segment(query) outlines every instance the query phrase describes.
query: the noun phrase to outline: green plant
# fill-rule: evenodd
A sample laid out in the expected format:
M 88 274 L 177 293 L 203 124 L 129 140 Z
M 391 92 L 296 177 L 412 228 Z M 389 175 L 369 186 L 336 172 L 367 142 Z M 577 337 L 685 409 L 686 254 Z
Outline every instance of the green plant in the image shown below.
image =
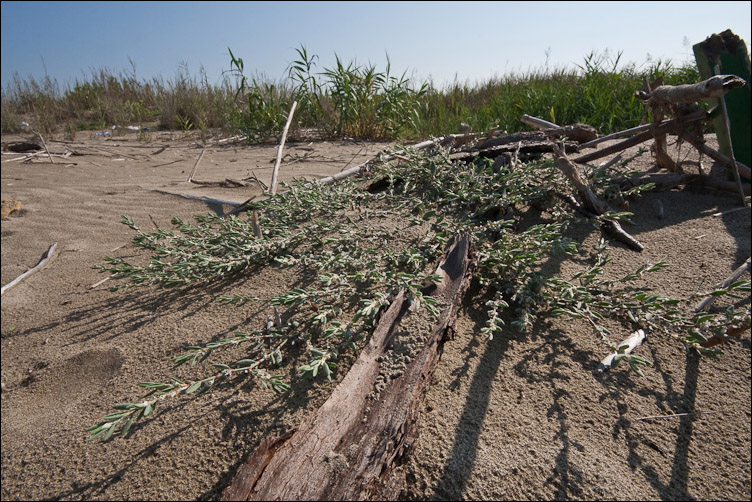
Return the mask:
M 271 324 L 249 333 L 237 332 L 216 342 L 186 347 L 186 353 L 172 358 L 175 365 L 202 363 L 219 349 L 244 346 L 245 357 L 232 363 L 213 363 L 213 374 L 188 382 L 145 382 L 140 385 L 159 396 L 137 403 L 122 403 L 89 430 L 92 437 L 109 438 L 117 428 L 125 435 L 135 419 L 148 415 L 161 400 L 179 395 L 198 393 L 231 376 L 247 375 L 282 393 L 290 385 L 269 371 L 291 356 L 292 347 L 305 347 L 306 361 L 298 366 L 300 376 L 331 378 L 339 369 L 342 354 L 354 351 L 364 342 L 379 311 L 389 305 L 396 291 L 405 290 L 413 309 L 425 309 L 430 315 L 439 315 L 439 304 L 424 292 L 424 285 L 440 280 L 431 271 L 453 235 L 470 234 L 476 250 L 476 278 L 486 300 L 487 320 L 481 332 L 490 338 L 510 327 L 520 331 L 529 330 L 537 316 L 556 315 L 585 319 L 610 348 L 623 351 L 610 340 L 605 319 L 677 338 L 687 349 L 714 356 L 719 351 L 699 346 L 708 334 L 749 321 L 749 309 L 728 309 L 722 314 L 690 315 L 679 309 L 679 301 L 629 287 L 645 274 L 661 271 L 667 264 L 646 265 L 617 280 L 605 280 L 602 275 L 609 260 L 603 239 L 596 248 L 595 263 L 569 280 L 544 275 L 542 266 L 549 258 L 577 253 L 576 243 L 565 236 L 573 216 L 549 194 L 567 188 L 569 184 L 550 159 L 513 166 L 495 166 L 491 161 L 452 162 L 448 150 L 411 154 L 406 165 L 387 164 L 372 166 L 372 175 L 381 181 L 379 190 L 349 179 L 332 186 L 298 180 L 281 193 L 248 207 L 257 213 L 262 236 L 255 236 L 253 218 L 197 216 L 195 225 L 173 217 L 174 230 L 143 231 L 127 216 L 122 221 L 135 232 L 132 244 L 151 253 L 151 259 L 140 265 L 109 257 L 95 268 L 126 281 L 112 288 L 156 285 L 169 288 L 230 278 L 269 266 L 294 267 L 304 279 L 292 289 L 268 298 L 222 295 L 217 300 L 226 305 L 240 305 L 249 301 L 282 311 Z M 541 221 L 521 227 L 518 211 L 538 211 Z M 732 295 L 749 291 L 749 281 L 742 281 L 714 294 Z M 617 358 L 627 360 L 634 371 L 647 361 L 621 352 Z M 382 216 L 389 215 L 394 223 L 386 225 Z

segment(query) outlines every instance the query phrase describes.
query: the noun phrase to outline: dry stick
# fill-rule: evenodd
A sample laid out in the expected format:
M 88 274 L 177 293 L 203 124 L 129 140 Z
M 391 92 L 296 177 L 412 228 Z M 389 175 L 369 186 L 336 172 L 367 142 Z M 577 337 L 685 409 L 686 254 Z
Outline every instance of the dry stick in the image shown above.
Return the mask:
M 747 206 L 743 207 L 740 207 L 725 211 L 715 213 L 711 216 L 716 217 L 724 216 L 726 215 L 737 212 L 742 211 L 750 208 Z
M 721 105 L 721 109 L 723 114 L 725 127 L 729 140 L 729 151 L 734 175 L 739 191 L 742 203 L 742 206 L 746 207 L 747 205 L 743 187 L 742 186 L 739 171 L 736 163 L 733 146 L 731 139 L 730 120 L 725 100 L 725 96 L 721 95 L 718 99 Z M 715 66 L 714 70 L 716 76 L 720 76 L 720 62 L 718 57 L 716 55 L 715 62 Z
M 205 197 L 197 196 L 186 195 L 178 193 L 166 191 L 158 189 L 150 189 L 149 191 L 170 195 L 177 196 L 193 200 L 197 200 L 202 202 L 215 204 L 236 206 L 238 204 L 232 201 L 222 200 Z
M 739 326 L 727 328 L 726 332 L 722 334 L 715 334 L 704 342 L 700 343 L 700 346 L 707 348 L 711 348 L 715 346 L 726 342 L 733 337 L 739 337 L 741 334 L 750 329 L 750 322 L 748 316 L 744 322 Z
M 166 163 L 160 164 L 153 166 L 154 168 L 161 167 L 173 164 L 181 161 L 183 159 L 177 159 Z M 100 165 L 99 167 L 101 167 Z
M 297 105 L 297 101 L 294 101 L 292 105 L 285 125 L 283 131 L 280 143 L 278 149 L 275 163 L 272 175 L 270 190 L 272 195 L 276 195 L 276 187 L 279 167 L 281 162 L 281 157 L 289 127 L 291 123 L 295 109 Z
M 258 218 L 257 211 L 251 211 L 251 222 L 254 234 L 256 238 L 261 239 L 263 238 L 263 233 L 259 223 Z
M 618 138 L 625 136 L 642 132 L 650 129 L 654 124 L 645 124 L 640 126 L 613 133 L 593 140 L 580 145 L 580 149 L 589 148 L 593 147 L 598 144 L 605 141 Z
M 107 281 L 114 278 L 114 275 L 111 275 L 107 277 L 90 286 L 89 285 L 89 289 L 93 289 Z
M 739 279 L 742 275 L 750 270 L 751 258 L 749 258 L 726 279 L 715 289 L 723 289 Z M 717 297 L 715 296 L 710 296 L 706 298 L 695 307 L 694 312 L 698 313 L 707 308 L 714 302 Z
M 700 110 L 679 118 L 665 121 L 657 126 L 650 124 L 648 130 L 621 142 L 598 151 L 578 157 L 572 160 L 577 163 L 585 163 L 626 149 L 649 140 L 656 134 L 666 133 L 670 131 L 679 124 L 686 124 L 706 119 L 708 114 L 704 110 Z
M 535 117 L 525 114 L 521 118 L 521 122 L 525 123 L 525 124 L 542 130 L 549 129 L 559 128 L 560 126 L 551 122 Z
M 732 163 L 731 159 L 718 151 L 708 146 L 697 138 L 689 134 L 684 133 L 680 134 L 681 138 L 688 142 L 698 150 L 714 160 L 733 170 L 734 164 L 741 175 L 742 174 L 746 177 L 752 177 L 752 170 L 744 164 L 736 160 Z
M 686 416 L 694 414 L 705 414 L 724 413 L 721 411 L 695 411 L 697 412 L 692 412 L 677 414 L 668 415 L 654 416 L 649 416 L 637 418 L 634 420 L 646 420 L 651 419 L 670 418 Z
M 622 156 L 621 153 L 599 166 L 599 168 L 604 170 L 604 171 L 608 169 L 621 160 Z
M 375 158 L 361 164 L 348 169 L 329 177 L 327 177 L 317 180 L 317 183 L 322 184 L 331 184 L 359 173 L 364 169 L 368 168 L 374 161 L 379 160 L 377 155 Z M 412 146 L 398 152 L 396 155 L 400 155 L 406 153 L 408 149 L 419 150 L 437 144 L 439 144 L 446 138 L 442 137 L 435 140 L 427 140 Z M 396 158 L 393 153 L 392 155 L 387 155 L 380 159 L 383 162 L 387 162 Z
M 576 166 L 567 158 L 563 149 L 558 144 L 554 143 L 554 158 L 555 165 L 574 185 L 584 204 L 586 210 L 597 215 L 604 215 L 609 211 L 609 207 L 605 200 L 599 198 L 581 178 Z M 611 236 L 622 242 L 635 251 L 641 252 L 644 248 L 642 244 L 624 230 L 616 220 L 603 218 L 601 221 L 601 228 Z
M 617 351 L 609 355 L 600 362 L 597 368 L 597 372 L 604 372 L 614 367 L 618 360 L 616 360 L 616 356 L 621 353 L 628 355 L 646 339 L 646 332 L 642 329 L 639 330 L 631 334 L 617 346 L 620 348 L 626 346 L 622 353 L 617 350 Z
M 33 129 L 31 129 L 33 133 L 37 135 L 42 143 L 43 146 L 47 154 L 50 161 L 50 163 L 54 163 L 54 161 L 42 136 L 40 133 Z
M 186 182 L 191 183 L 192 179 L 195 174 L 201 160 L 206 150 L 204 148 L 196 161 L 194 165 L 191 173 L 187 179 Z
M 0 289 L 0 295 L 4 294 L 9 289 L 13 287 L 34 273 L 40 270 L 56 257 L 57 245 L 57 241 L 50 246 L 50 247 L 36 266 L 28 270 Z

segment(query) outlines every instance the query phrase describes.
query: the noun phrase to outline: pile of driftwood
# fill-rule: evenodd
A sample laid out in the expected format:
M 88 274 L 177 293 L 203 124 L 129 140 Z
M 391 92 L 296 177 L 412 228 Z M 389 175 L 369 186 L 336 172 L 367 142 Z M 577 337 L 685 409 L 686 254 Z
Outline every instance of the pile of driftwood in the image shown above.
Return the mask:
M 453 323 L 474 266 L 473 251 L 468 236 L 459 236 L 436 271 L 444 277 L 437 290 L 430 293 L 446 305 L 419 356 L 410 363 L 402 376 L 390 382 L 378 401 L 368 400 L 378 373 L 378 359 L 383 355 L 407 308 L 404 296 L 400 292 L 386 311 L 382 313 L 368 344 L 326 403 L 298 429 L 277 438 L 265 438 L 238 470 L 233 481 L 223 494 L 223 500 L 368 500 L 391 499 L 399 495 L 391 473 L 416 437 L 416 425 L 427 386 Z M 451 159 L 470 160 L 480 157 L 494 159 L 495 164 L 515 164 L 525 158 L 551 151 L 557 166 L 575 188 L 577 197 L 566 194 L 557 194 L 586 216 L 608 215 L 611 211 L 607 202 L 599 197 L 580 173 L 578 164 L 587 163 L 652 139 L 658 169 L 667 172 L 648 172 L 635 179 L 617 180 L 627 187 L 652 182 L 661 189 L 693 182 L 741 193 L 744 206 L 751 187 L 739 177 L 750 178 L 750 169 L 704 144 L 700 125 L 710 114 L 689 103 L 721 95 L 745 83 L 737 77 L 720 75 L 695 85 L 672 87 L 646 83 L 638 95 L 652 109 L 653 123 L 599 138 L 592 126 L 577 124 L 563 127 L 534 117 L 524 116 L 522 120 L 540 131 L 507 134 L 495 128 L 486 133 L 453 134 L 414 145 L 410 150 L 418 150 L 438 145 L 454 147 Z M 683 172 L 681 164 L 671 159 L 666 150 L 666 136 L 671 132 L 735 173 L 736 183 L 719 181 L 704 174 L 690 175 Z M 352 175 L 367 173 L 372 163 L 404 159 L 405 151 L 379 157 L 317 182 L 329 184 Z M 623 230 L 616 219 L 602 218 L 602 230 L 640 252 L 644 246 Z M 631 353 L 646 337 L 641 329 L 623 342 Z M 604 141 L 631 136 L 606 148 L 585 154 L 581 152 Z M 725 282 L 733 281 L 750 270 L 748 261 Z M 612 354 L 599 365 L 601 372 L 610 369 L 616 357 Z M 707 347 L 725 341 L 719 338 L 708 341 Z M 231 212 L 236 213 L 247 209 L 244 203 Z M 708 307 L 709 299 L 698 306 L 698 311 Z M 571 160 L 567 154 L 581 153 Z

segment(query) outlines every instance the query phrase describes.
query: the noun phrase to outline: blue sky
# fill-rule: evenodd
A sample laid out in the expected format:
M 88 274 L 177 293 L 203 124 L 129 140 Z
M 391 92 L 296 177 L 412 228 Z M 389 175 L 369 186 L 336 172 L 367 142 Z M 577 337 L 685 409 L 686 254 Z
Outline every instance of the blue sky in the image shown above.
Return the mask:
M 46 73 L 64 87 L 89 75 L 92 71 L 107 68 L 116 73 L 131 71 L 130 59 L 135 63 L 137 79 L 175 78 L 180 64 L 186 64 L 191 75 L 196 75 L 203 65 L 210 83 L 217 83 L 231 64 L 227 48 L 245 61 L 246 73 L 257 73 L 279 81 L 300 44 L 319 56 L 318 69 L 334 65 L 334 53 L 346 62 L 373 63 L 383 71 L 388 53 L 394 74 L 406 71 L 420 82 L 431 77 L 438 87 L 455 79 L 468 82 L 548 67 L 574 67 L 593 51 L 599 54 L 623 52 L 622 61 L 645 65 L 649 57 L 681 63 L 693 59 L 690 46 L 728 28 L 750 44 L 750 2 L 307 2 L 2 2 L 0 22 L 2 86 L 5 90 L 13 75 L 38 79 Z

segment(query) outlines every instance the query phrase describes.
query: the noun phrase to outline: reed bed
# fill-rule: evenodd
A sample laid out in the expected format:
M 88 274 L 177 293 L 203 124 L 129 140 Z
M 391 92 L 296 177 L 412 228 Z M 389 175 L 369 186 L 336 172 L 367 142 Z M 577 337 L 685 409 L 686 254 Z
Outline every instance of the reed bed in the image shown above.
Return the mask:
M 346 62 L 337 57 L 334 67 L 318 67 L 318 57 L 301 45 L 285 76 L 278 82 L 258 74 L 250 75 L 241 60 L 230 51 L 231 70 L 225 73 L 219 84 L 210 84 L 203 68 L 194 76 L 182 64 L 173 78 L 156 77 L 149 80 L 137 80 L 134 70 L 117 72 L 105 67 L 65 87 L 46 75 L 41 81 L 16 75 L 2 92 L 2 133 L 19 133 L 24 120 L 45 135 L 74 135 L 78 132 L 119 126 L 148 124 L 157 129 L 196 131 L 206 134 L 246 134 L 251 142 L 273 141 L 281 131 L 293 100 L 301 104 L 289 135 L 293 138 L 313 129 L 322 138 L 354 137 L 361 139 L 405 140 L 458 132 L 463 121 L 476 131 L 498 126 L 512 133 L 526 128 L 518 119 L 524 113 L 562 124 L 587 123 L 597 128 L 601 135 L 635 126 L 647 118 L 645 107 L 634 96 L 644 77 L 652 80 L 662 75 L 666 84 L 694 83 L 700 80 L 696 66 L 689 62 L 679 65 L 661 60 L 640 65 L 621 62 L 621 52 L 614 57 L 593 52 L 585 56 L 582 63 L 571 68 L 542 69 L 490 79 L 472 85 L 456 82 L 438 88 L 430 82 L 414 82 L 403 73 L 394 73 L 389 61 L 384 69 L 354 61 Z

